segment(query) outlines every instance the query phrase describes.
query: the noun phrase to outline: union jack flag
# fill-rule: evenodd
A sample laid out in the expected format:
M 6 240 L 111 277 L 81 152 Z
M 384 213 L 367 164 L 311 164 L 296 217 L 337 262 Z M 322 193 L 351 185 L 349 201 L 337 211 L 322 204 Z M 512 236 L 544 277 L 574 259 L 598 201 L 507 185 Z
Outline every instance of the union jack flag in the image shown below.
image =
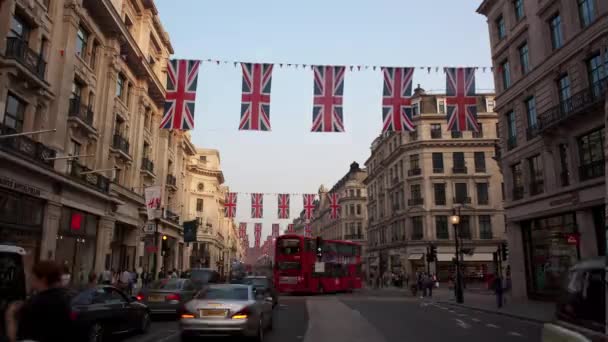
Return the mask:
M 263 194 L 261 193 L 252 193 L 251 196 L 251 214 L 252 218 L 262 218 L 263 216 Z
M 303 195 L 304 209 L 305 219 L 310 220 L 313 218 L 313 215 L 315 207 L 314 201 L 315 197 L 315 194 L 305 194 Z
M 194 113 L 198 73 L 200 61 L 194 60 L 170 60 L 168 64 L 167 73 L 167 83 L 166 98 L 164 108 L 164 115 L 161 121 L 160 128 L 166 129 L 189 130 L 194 128 Z
M 255 248 L 259 248 L 260 246 L 261 235 L 262 225 L 261 223 L 255 223 L 254 230 L 254 239 L 255 237 L 254 246 Z
M 239 225 L 239 237 L 241 240 L 245 240 L 246 236 L 247 223 L 245 222 L 241 222 Z
M 230 218 L 234 218 L 236 213 L 237 201 L 237 194 L 233 192 L 228 192 L 230 193 L 226 193 L 225 199 L 224 206 L 225 217 Z
M 305 236 L 308 237 L 312 237 L 312 229 L 310 224 L 306 224 L 305 227 Z
M 412 79 L 415 68 L 403 68 L 383 67 L 384 80 L 382 108 L 383 112 L 383 127 L 382 132 L 395 131 L 399 132 L 404 131 L 414 131 L 415 129 L 412 120 L 412 105 L 411 101 L 412 85 Z
M 287 231 L 285 232 L 289 233 L 293 233 L 294 231 L 294 224 L 288 224 Z
M 337 193 L 328 193 L 330 212 L 330 218 L 332 219 L 336 219 L 340 218 L 340 213 L 339 194 Z
M 287 219 L 289 218 L 290 206 L 290 195 L 288 194 L 278 194 L 278 218 L 281 219 Z
M 242 92 L 241 119 L 240 121 L 239 130 L 254 130 L 267 131 L 271 130 L 270 119 L 270 103 L 271 83 L 273 64 L 265 64 L 241 63 L 243 73 Z
M 446 68 L 446 101 L 448 124 L 448 130 L 455 131 L 465 131 L 470 130 L 475 132 L 479 131 L 479 125 L 477 121 L 477 102 L 475 90 L 475 68 Z
M 278 224 L 272 224 L 272 238 L 277 238 L 279 235 L 280 225 Z
M 342 99 L 344 87 L 344 82 L 345 66 L 314 66 L 314 94 L 313 121 L 312 132 L 344 132 Z

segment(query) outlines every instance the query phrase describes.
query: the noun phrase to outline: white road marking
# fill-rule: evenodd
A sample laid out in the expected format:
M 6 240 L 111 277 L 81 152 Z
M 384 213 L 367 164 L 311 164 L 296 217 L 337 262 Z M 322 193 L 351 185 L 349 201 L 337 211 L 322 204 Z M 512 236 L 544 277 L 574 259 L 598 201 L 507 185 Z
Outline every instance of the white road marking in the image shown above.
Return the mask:
M 468 317 L 468 315 L 463 313 L 459 313 L 458 316 L 461 317 Z
M 512 331 L 508 333 L 508 335 L 520 337 L 522 337 L 524 336 L 516 332 L 512 332 Z
M 455 313 L 455 311 L 451 310 L 447 311 L 450 313 Z
M 470 327 L 470 325 L 463 321 L 459 319 L 455 319 L 457 323 L 457 325 L 464 329 L 466 329 Z
M 485 325 L 487 326 L 485 327 L 494 328 L 499 328 L 499 326 L 489 323 Z
M 170 340 L 177 336 L 179 333 L 179 331 L 178 331 L 176 332 L 175 332 L 169 335 L 162 339 L 157 340 L 157 342 L 165 342 Z
M 472 321 L 476 322 L 480 322 L 482 321 L 476 318 L 472 318 Z

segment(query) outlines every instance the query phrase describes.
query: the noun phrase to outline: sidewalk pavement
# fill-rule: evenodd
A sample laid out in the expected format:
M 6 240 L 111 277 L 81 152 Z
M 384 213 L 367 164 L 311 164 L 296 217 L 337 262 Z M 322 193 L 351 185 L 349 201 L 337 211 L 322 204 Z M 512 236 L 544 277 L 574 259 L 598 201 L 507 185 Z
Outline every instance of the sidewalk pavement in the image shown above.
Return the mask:
M 433 290 L 433 300 L 438 302 L 454 306 L 458 306 L 480 311 L 508 316 L 515 318 L 531 321 L 539 323 L 544 323 L 552 320 L 555 313 L 555 303 L 551 302 L 545 302 L 522 299 L 515 300 L 506 295 L 505 297 L 505 303 L 502 308 L 498 308 L 496 298 L 494 295 L 483 294 L 465 291 L 463 304 L 459 304 L 455 302 L 454 293 L 453 289 L 443 288 Z

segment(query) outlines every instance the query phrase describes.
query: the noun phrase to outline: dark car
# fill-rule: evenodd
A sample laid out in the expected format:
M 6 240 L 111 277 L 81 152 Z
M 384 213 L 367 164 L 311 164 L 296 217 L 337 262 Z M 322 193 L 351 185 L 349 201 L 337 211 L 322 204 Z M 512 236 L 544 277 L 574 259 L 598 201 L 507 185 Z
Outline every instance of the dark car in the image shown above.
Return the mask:
M 177 314 L 180 307 L 186 302 L 192 299 L 197 290 L 194 284 L 190 279 L 176 278 L 158 280 L 150 284 L 139 292 L 136 298 L 147 305 L 152 314 Z
M 146 305 L 137 301 L 136 297 L 130 297 L 120 290 L 112 286 L 100 286 L 84 290 L 72 297 L 72 313 L 76 326 L 79 341 L 86 341 L 97 342 L 102 341 L 113 335 L 133 332 L 146 333 L 150 326 L 150 311 Z
M 606 341 L 606 314 L 605 310 L 606 284 L 606 257 L 598 257 L 579 262 L 570 269 L 562 294 L 557 303 L 555 321 L 545 324 L 543 331 L 543 342 L 563 341 L 567 339 L 569 341 Z
M 273 309 L 278 303 L 278 295 L 276 290 L 271 279 L 265 276 L 248 276 L 243 279 L 242 284 L 251 285 L 256 293 L 260 294 L 260 293 L 272 298 L 272 303 Z
M 215 284 L 220 283 L 221 279 L 220 274 L 216 271 L 212 269 L 206 268 L 195 268 L 190 270 L 189 277 L 192 281 L 197 289 L 199 289 L 208 284 Z

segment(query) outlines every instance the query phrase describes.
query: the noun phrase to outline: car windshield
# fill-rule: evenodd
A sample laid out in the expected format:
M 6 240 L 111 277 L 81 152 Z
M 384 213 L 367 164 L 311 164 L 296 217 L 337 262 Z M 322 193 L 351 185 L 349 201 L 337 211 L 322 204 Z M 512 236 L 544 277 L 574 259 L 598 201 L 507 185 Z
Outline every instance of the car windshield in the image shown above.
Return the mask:
M 192 270 L 190 276 L 191 280 L 196 282 L 205 283 L 203 284 L 209 283 L 213 276 L 213 271 L 209 270 Z
M 280 255 L 281 254 L 287 255 L 298 254 L 300 251 L 300 240 L 298 239 L 281 239 L 278 243 L 278 247 Z
M 267 287 L 268 285 L 268 279 L 266 278 L 245 278 L 243 282 L 245 284 L 252 285 L 255 287 Z
M 248 300 L 249 296 L 248 291 L 250 290 L 246 287 L 212 287 L 202 291 L 197 295 L 197 299 L 216 300 Z
M 168 290 L 176 290 L 181 289 L 182 280 L 178 279 L 161 279 L 163 280 L 158 280 L 149 285 L 149 289 Z

